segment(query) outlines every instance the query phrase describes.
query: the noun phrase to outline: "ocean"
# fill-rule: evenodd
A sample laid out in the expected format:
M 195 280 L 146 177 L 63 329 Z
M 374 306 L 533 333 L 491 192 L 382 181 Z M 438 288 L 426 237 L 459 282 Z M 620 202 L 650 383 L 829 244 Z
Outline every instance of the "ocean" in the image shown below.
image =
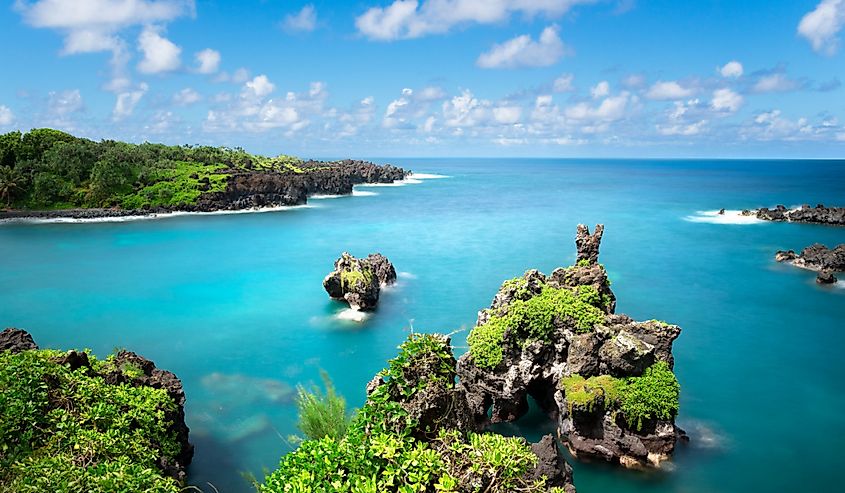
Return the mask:
M 99 357 L 123 347 L 148 357 L 181 377 L 187 394 L 187 419 L 196 451 L 189 479 L 203 490 L 239 493 L 253 491 L 245 476 L 263 477 L 293 445 L 289 437 L 296 432 L 295 385 L 316 383 L 324 369 L 353 408 L 363 404 L 366 384 L 411 330 L 452 333 L 457 354 L 463 353 L 478 310 L 488 306 L 500 283 L 533 267 L 545 272 L 573 263 L 575 226 L 606 224 L 600 260 L 606 266 L 619 301 L 617 311 L 641 320 L 662 319 L 684 328 L 674 347 L 676 373 L 683 389 L 678 424 L 691 435 L 664 470 L 641 472 L 571 460 L 579 493 L 807 491 L 841 491 L 845 433 L 845 285 L 818 287 L 813 273 L 773 262 L 775 250 L 802 248 L 818 241 L 831 246 L 845 242 L 845 228 L 755 221 L 714 211 L 809 203 L 845 205 L 845 161 L 697 160 L 381 159 L 423 174 L 399 186 L 358 186 L 353 196 L 311 199 L 308 206 L 255 214 L 186 215 L 150 220 L 69 224 L 0 224 L 0 325 L 28 329 L 42 348 L 91 348 Z M 352 320 L 342 304 L 329 300 L 320 283 L 342 251 L 361 256 L 380 251 L 396 265 L 400 282 L 383 293 L 379 308 L 362 320 Z M 535 439 L 555 427 L 537 411 L 498 430 Z

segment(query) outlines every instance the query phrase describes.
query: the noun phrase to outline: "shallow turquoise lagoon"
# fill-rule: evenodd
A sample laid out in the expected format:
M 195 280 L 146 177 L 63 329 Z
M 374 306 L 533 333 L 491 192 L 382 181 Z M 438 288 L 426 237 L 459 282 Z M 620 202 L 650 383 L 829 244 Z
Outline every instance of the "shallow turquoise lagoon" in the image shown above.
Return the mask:
M 393 187 L 360 187 L 356 196 L 311 201 L 311 206 L 270 213 L 178 217 L 116 223 L 78 224 L 7 224 L 0 226 L 0 325 L 27 328 L 42 347 L 89 348 L 102 356 L 121 346 L 145 355 L 183 378 L 188 398 L 187 415 L 196 452 L 190 480 L 208 492 L 212 483 L 221 493 L 251 491 L 243 473 L 262 477 L 291 446 L 286 438 L 296 431 L 292 387 L 319 380 L 319 369 L 326 369 L 353 406 L 364 402 L 364 386 L 411 330 L 452 332 L 460 353 L 478 310 L 488 305 L 500 282 L 533 267 L 545 271 L 574 262 L 574 229 L 577 223 L 606 224 L 601 260 L 610 270 L 619 310 L 640 319 L 664 319 L 685 329 L 675 346 L 676 372 L 683 388 L 680 425 L 690 433 L 691 444 L 680 447 L 670 470 L 647 473 L 618 470 L 601 464 L 573 463 L 578 492 L 660 492 L 841 491 L 845 426 L 845 287 L 816 287 L 813 274 L 773 262 L 775 250 L 845 242 L 845 228 L 769 223 L 723 224 L 697 211 L 822 202 L 845 205 L 845 161 L 673 161 L 401 159 L 390 162 L 421 172 L 449 176 Z M 358 256 L 380 250 L 401 272 L 398 286 L 384 293 L 379 309 L 361 324 L 336 317 L 344 307 L 327 299 L 320 282 L 344 249 Z M 537 412 L 501 430 L 534 438 L 553 426 Z

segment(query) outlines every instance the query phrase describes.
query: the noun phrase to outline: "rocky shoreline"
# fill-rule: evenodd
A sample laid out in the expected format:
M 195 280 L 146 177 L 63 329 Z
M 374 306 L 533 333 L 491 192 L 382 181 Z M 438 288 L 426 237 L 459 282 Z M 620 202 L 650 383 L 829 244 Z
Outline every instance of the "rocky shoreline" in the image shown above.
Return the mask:
M 49 219 L 64 219 L 85 220 L 152 216 L 177 212 L 201 212 L 206 213 L 228 211 L 236 211 L 304 205 L 309 197 L 315 195 L 346 195 L 352 193 L 355 184 L 392 183 L 409 177 L 412 172 L 392 165 L 377 165 L 371 162 L 356 160 L 344 160 L 335 162 L 308 161 L 298 164 L 298 172 L 223 170 L 219 172 L 229 176 L 224 192 L 205 192 L 195 205 L 172 207 L 154 207 L 139 209 L 100 208 L 44 210 L 0 210 L 0 220 Z
M 822 204 L 818 204 L 815 208 L 806 204 L 797 209 L 789 209 L 782 205 L 777 205 L 774 209 L 764 208 L 753 210 L 743 210 L 740 215 L 747 216 L 751 216 L 763 220 L 779 222 L 794 222 L 841 226 L 845 226 L 845 207 L 827 207 Z M 725 213 L 723 209 L 720 213 Z
M 785 262 L 800 268 L 818 272 L 816 280 L 817 284 L 832 284 L 837 282 L 838 280 L 834 273 L 839 272 L 845 272 L 845 244 L 842 244 L 832 249 L 817 243 L 803 249 L 800 253 L 796 253 L 794 250 L 778 251 L 775 256 L 776 262 Z

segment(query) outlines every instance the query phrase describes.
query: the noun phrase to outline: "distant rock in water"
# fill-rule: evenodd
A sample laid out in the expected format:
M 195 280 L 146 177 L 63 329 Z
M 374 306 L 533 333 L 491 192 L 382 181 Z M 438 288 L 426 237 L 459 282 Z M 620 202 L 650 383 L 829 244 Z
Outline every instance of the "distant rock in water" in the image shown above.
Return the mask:
M 837 282 L 837 278 L 832 274 L 835 272 L 845 272 L 845 244 L 842 244 L 832 249 L 817 243 L 805 248 L 800 254 L 796 254 L 794 250 L 778 251 L 775 256 L 776 262 L 786 262 L 790 263 L 794 266 L 818 272 L 817 281 L 820 284 L 831 284 Z
M 397 277 L 395 269 L 388 259 L 379 253 L 371 254 L 366 258 L 360 259 L 354 257 L 345 251 L 334 265 L 334 271 L 328 274 L 323 281 L 323 285 L 330 297 L 334 299 L 346 301 L 353 310 L 370 310 L 375 308 L 378 302 L 381 287 L 394 284 Z
M 597 457 L 629 467 L 655 466 L 672 455 L 677 440 L 686 436 L 675 424 L 680 389 L 673 373 L 672 344 L 682 330 L 677 326 L 654 320 L 639 323 L 624 315 L 614 315 L 616 301 L 604 268 L 597 260 L 603 228 L 600 224 L 591 236 L 586 226 L 579 225 L 576 240 L 578 260 L 574 266 L 556 269 L 549 277 L 530 269 L 524 276 L 504 282 L 489 308 L 479 312 L 477 325 L 468 336 L 470 350 L 458 360 L 458 375 L 477 425 L 515 421 L 527 413 L 529 395 L 557 422 L 560 436 L 575 457 Z
M 774 209 L 764 208 L 753 210 L 743 210 L 741 215 L 748 216 L 753 216 L 763 220 L 782 222 L 796 222 L 832 225 L 845 226 L 845 207 L 827 207 L 822 204 L 818 204 L 815 208 L 805 204 L 798 209 L 788 209 L 783 205 L 777 205 Z

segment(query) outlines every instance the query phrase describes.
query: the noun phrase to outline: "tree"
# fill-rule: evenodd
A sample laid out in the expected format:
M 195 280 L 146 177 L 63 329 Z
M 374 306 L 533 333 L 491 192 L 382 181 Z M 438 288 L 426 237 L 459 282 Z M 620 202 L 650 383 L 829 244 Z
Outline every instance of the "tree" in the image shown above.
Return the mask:
M 7 208 L 10 206 L 13 198 L 19 191 L 23 190 L 23 176 L 13 168 L 9 166 L 0 166 L 0 200 L 4 200 Z

